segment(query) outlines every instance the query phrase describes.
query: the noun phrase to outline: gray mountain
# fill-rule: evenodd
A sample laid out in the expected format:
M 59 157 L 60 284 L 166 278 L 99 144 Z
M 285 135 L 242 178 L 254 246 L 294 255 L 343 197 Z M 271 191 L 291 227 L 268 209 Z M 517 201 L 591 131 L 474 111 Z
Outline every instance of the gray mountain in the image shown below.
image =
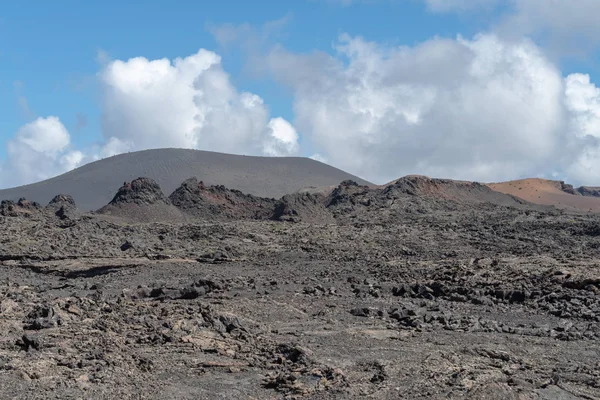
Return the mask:
M 28 185 L 8 189 L 0 190 L 0 199 L 16 201 L 21 198 L 46 204 L 58 193 L 70 194 L 80 210 L 85 211 L 96 210 L 111 201 L 119 187 L 125 182 L 129 182 L 141 176 L 151 178 L 158 183 L 167 196 L 189 178 L 194 177 L 208 185 L 221 185 L 257 196 L 277 198 L 304 188 L 336 185 L 345 180 L 352 180 L 364 185 L 371 185 L 371 183 L 331 166 L 308 158 L 296 157 L 260 157 L 236 155 L 204 151 L 167 148 L 141 151 L 121 154 L 91 163 L 51 179 Z

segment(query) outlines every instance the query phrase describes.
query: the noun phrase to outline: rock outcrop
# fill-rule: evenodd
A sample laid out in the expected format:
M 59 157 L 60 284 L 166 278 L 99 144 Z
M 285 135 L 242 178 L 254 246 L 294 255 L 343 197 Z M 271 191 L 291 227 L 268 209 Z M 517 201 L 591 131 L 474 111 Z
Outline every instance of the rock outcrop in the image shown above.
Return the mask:
M 191 216 L 202 219 L 269 219 L 273 213 L 274 208 L 276 203 L 275 199 L 264 198 L 242 193 L 241 191 L 229 189 L 222 185 L 214 186 L 205 186 L 202 181 L 198 182 L 197 178 L 190 178 L 183 182 L 181 186 L 174 191 L 169 197 L 170 202 L 184 213 Z
M 0 204 L 0 215 L 10 217 L 30 217 L 40 213 L 42 209 L 41 205 L 39 203 L 30 201 L 22 198 L 15 202 L 8 200 L 3 200 Z
M 142 205 L 165 204 L 171 204 L 168 199 L 163 193 L 159 185 L 153 180 L 149 178 L 141 177 L 134 180 L 130 183 L 125 182 L 121 188 L 117 192 L 109 204 L 111 205 L 132 204 Z
M 109 216 L 119 217 L 127 220 L 141 222 L 180 222 L 184 219 L 179 210 L 171 204 L 170 200 L 165 196 L 160 187 L 154 180 L 146 177 L 141 177 L 134 180 L 130 183 L 125 182 L 119 189 L 113 198 L 110 203 L 98 210 L 97 213 Z
M 63 220 L 75 219 L 81 215 L 81 214 L 77 209 L 75 202 L 71 195 L 59 194 L 54 197 L 45 208 L 46 212 L 47 212 Z

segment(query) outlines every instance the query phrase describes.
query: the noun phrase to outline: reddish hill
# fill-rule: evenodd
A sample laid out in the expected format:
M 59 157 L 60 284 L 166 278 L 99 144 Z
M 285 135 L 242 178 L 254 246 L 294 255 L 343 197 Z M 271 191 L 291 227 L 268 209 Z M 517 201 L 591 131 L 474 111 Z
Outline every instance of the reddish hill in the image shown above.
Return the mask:
M 538 204 L 554 206 L 558 208 L 572 211 L 587 212 L 600 212 L 600 197 L 595 197 L 596 192 L 595 188 L 585 187 L 576 188 L 561 181 L 557 181 L 535 178 L 524 179 L 505 182 L 491 183 L 486 185 L 492 189 L 499 192 L 516 196 L 530 202 Z

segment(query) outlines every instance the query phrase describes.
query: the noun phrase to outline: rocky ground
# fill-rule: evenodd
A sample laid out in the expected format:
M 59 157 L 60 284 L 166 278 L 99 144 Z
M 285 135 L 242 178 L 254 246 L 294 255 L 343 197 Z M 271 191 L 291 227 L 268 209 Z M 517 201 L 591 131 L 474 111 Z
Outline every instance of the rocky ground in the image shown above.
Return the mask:
M 384 188 L 371 189 L 346 182 L 329 193 L 303 192 L 275 201 L 245 196 L 222 187 L 198 188 L 199 182 L 186 181 L 187 192 L 168 197 L 152 192 L 152 183 L 137 191 L 125 184 L 109 213 L 79 213 L 69 196 L 57 196 L 47 208 L 33 202 L 2 203 L 0 211 L 0 397 L 38 399 L 66 398 L 231 399 L 336 399 L 340 398 L 407 399 L 600 399 L 600 279 L 597 262 L 600 252 L 600 218 L 592 214 L 573 214 L 532 206 L 477 185 L 409 178 Z M 120 217 L 119 209 L 130 212 L 132 206 L 154 210 L 157 202 L 180 213 L 181 220 L 137 222 Z

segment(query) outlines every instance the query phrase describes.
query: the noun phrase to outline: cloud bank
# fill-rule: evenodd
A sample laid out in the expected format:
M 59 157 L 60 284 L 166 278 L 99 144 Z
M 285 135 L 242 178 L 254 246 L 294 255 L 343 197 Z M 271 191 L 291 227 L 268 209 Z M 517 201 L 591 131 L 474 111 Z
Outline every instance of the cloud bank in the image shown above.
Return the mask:
M 295 54 L 280 48 L 273 50 L 268 59 L 269 66 L 279 81 L 289 86 L 294 92 L 295 125 L 318 153 L 334 165 L 377 182 L 385 182 L 410 173 L 485 181 L 512 179 L 523 176 L 556 176 L 580 182 L 597 181 L 598 129 L 600 106 L 598 91 L 587 75 L 571 75 L 564 79 L 560 72 L 534 43 L 526 39 L 516 42 L 507 42 L 487 33 L 468 40 L 460 37 L 455 40 L 433 39 L 414 47 L 388 47 L 356 37 L 342 35 L 336 45 L 336 55 L 321 53 Z
M 8 159 L 2 170 L 15 173 L 3 173 L 4 178 L 0 184 L 4 187 L 34 182 L 68 171 L 83 163 L 129 151 L 166 147 L 189 148 L 250 155 L 289 156 L 297 154 L 299 135 L 291 124 L 283 118 L 270 118 L 268 108 L 261 97 L 252 93 L 237 90 L 232 84 L 228 75 L 222 68 L 220 55 L 203 49 L 185 58 L 150 60 L 140 57 L 130 59 L 107 61 L 98 75 L 102 90 L 102 132 L 105 142 L 93 149 L 70 150 L 70 134 L 57 117 L 40 118 L 23 126 L 8 144 Z
M 0 185 L 5 187 L 44 179 L 97 159 L 128 151 L 165 147 L 182 147 L 241 154 L 275 156 L 301 155 L 322 161 L 380 184 L 413 173 L 440 177 L 484 181 L 498 181 L 532 176 L 567 180 L 575 184 L 599 185 L 600 170 L 600 90 L 586 74 L 576 73 L 564 76 L 542 47 L 526 37 L 507 37 L 499 33 L 483 33 L 470 38 L 435 38 L 413 46 L 394 47 L 342 33 L 331 52 L 297 53 L 276 45 L 267 50 L 264 40 L 249 57 L 280 84 L 289 87 L 293 101 L 294 121 L 271 115 L 262 97 L 236 88 L 221 63 L 220 55 L 204 49 L 182 58 L 149 60 L 143 57 L 120 60 L 105 59 L 97 76 L 101 90 L 103 142 L 92 148 L 74 149 L 65 125 L 56 116 L 41 117 L 21 127 L 9 142 Z M 556 8 L 540 13 L 541 0 L 512 0 L 507 20 L 514 24 L 534 18 L 529 26 L 538 31 L 561 25 L 565 31 L 578 24 L 576 34 L 596 33 L 586 16 L 593 6 L 592 1 L 582 0 L 572 14 L 562 19 L 552 14 L 568 3 L 554 0 Z M 499 0 L 449 1 L 425 0 L 432 11 L 445 12 L 476 7 L 494 7 L 507 3 Z M 250 26 L 217 29 L 228 44 L 252 35 Z M 300 154 L 300 141 L 310 153 Z
M 39 118 L 22 126 L 11 140 L 7 144 L 7 162 L 2 168 L 2 185 L 6 187 L 29 183 L 49 178 L 72 169 L 79 165 L 84 157 L 82 152 L 70 149 L 70 135 L 58 117 L 50 116 L 46 118 Z

